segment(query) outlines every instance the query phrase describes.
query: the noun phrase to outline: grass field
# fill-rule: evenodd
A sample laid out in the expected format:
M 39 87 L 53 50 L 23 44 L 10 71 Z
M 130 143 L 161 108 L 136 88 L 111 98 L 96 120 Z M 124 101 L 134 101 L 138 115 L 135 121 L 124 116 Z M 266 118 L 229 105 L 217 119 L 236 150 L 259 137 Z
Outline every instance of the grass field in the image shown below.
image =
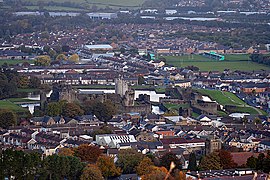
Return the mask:
M 26 88 L 28 89 L 23 89 L 19 88 L 18 90 L 17 88 L 17 92 L 24 93 L 29 93 L 37 91 L 39 91 L 39 89 L 32 89 L 28 88 L 30 89 Z
M 27 112 L 27 109 L 25 109 L 21 107 L 20 106 L 13 103 L 9 101 L 4 100 L 0 100 L 0 109 L 6 109 L 11 110 L 15 112 Z
M 197 89 L 195 90 L 201 94 L 208 96 L 213 100 L 217 101 L 220 104 L 224 106 L 227 105 L 245 105 L 246 103 L 240 99 L 235 95 L 234 94 L 229 92 L 225 92 L 214 90 L 201 89 Z
M 50 11 L 84 11 L 84 9 L 79 8 L 75 8 L 60 6 L 44 6 L 44 9 Z M 29 10 L 39 10 L 39 6 L 23 6 Z
M 69 0 L 51 0 L 51 2 L 60 3 L 69 2 L 81 5 L 86 9 L 89 8 L 94 5 L 99 8 L 105 8 L 107 7 L 120 9 L 118 8 L 132 8 L 141 7 L 145 0 L 75 0 L 77 1 Z M 45 6 L 45 9 L 54 11 L 69 11 L 67 10 L 74 11 L 80 11 L 80 9 L 78 8 L 74 8 L 58 6 Z M 32 0 L 22 0 L 22 2 L 29 2 L 33 3 L 34 6 L 28 7 L 28 9 L 35 10 L 36 10 L 36 7 L 40 1 Z M 43 1 L 46 2 L 45 0 Z
M 238 55 L 226 55 L 225 57 L 225 61 L 219 61 L 210 59 L 200 55 L 193 55 L 173 56 L 166 56 L 167 64 L 179 67 L 185 67 L 190 66 L 192 65 L 197 67 L 202 71 L 223 71 L 224 69 L 237 70 L 248 71 L 259 70 L 263 69 L 266 70 L 270 70 L 270 67 L 260 64 L 249 61 L 249 55 L 245 54 L 242 54 Z
M 31 64 L 32 63 L 34 63 L 34 60 L 12 60 L 2 59 L 4 60 L 0 59 L 0 65 L 4 65 L 2 64 L 6 63 L 10 65 L 19 64 L 20 63 L 27 62 Z
M 31 103 L 32 102 L 40 102 L 38 101 L 25 98 L 11 98 L 7 99 L 7 100 L 13 103 L 18 103 L 25 102 L 23 103 L 27 102 Z
M 245 113 L 254 114 L 259 114 L 259 111 L 261 114 L 265 114 L 267 113 L 261 110 L 250 106 L 240 99 L 234 94 L 230 92 L 219 91 L 215 90 L 200 89 L 196 89 L 194 90 L 200 93 L 200 94 L 208 96 L 213 100 L 220 104 L 221 105 L 225 106 L 226 105 L 233 105 L 237 107 L 235 108 L 234 108 L 233 112 Z

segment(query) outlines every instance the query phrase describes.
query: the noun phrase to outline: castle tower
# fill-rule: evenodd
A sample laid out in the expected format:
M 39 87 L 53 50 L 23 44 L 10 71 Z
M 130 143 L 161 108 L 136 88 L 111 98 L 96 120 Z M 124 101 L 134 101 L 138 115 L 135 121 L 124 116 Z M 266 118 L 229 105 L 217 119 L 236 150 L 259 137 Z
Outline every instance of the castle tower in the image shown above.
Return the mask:
M 126 81 L 124 81 L 122 77 L 115 79 L 115 93 L 121 96 L 121 98 L 122 96 L 123 98 L 128 90 L 128 85 Z

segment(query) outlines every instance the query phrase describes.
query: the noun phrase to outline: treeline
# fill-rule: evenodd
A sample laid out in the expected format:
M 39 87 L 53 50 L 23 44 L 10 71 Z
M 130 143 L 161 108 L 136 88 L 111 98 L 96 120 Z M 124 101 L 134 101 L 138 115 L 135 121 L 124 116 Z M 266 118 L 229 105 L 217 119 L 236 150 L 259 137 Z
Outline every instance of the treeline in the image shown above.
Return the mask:
M 251 56 L 250 54 L 250 59 L 254 62 L 256 62 L 262 64 L 269 65 L 270 67 L 270 55 L 256 54 L 252 54 Z
M 171 179 L 180 180 L 185 179 L 185 175 L 181 170 L 181 165 L 180 161 L 174 153 L 165 153 L 162 157 L 157 158 L 152 155 L 144 155 L 132 149 L 120 150 L 118 156 L 116 163 L 114 162 L 114 158 L 104 155 L 98 146 L 83 144 L 76 148 L 65 148 L 59 149 L 58 155 L 53 155 L 42 158 L 40 154 L 32 152 L 33 153 L 26 153 L 22 151 L 17 151 L 9 149 L 3 150 L 0 154 L 0 179 L 15 177 L 15 179 L 70 179 L 74 180 L 78 179 L 85 180 L 89 179 L 100 180 L 119 176 L 122 174 L 128 174 L 137 173 L 143 179 L 163 179 L 167 176 Z
M 30 77 L 19 75 L 19 73 L 13 70 L 11 70 L 8 68 L 1 68 L 0 71 L 0 99 L 8 98 L 13 96 L 17 94 L 17 89 L 20 88 L 38 88 L 40 85 L 40 80 L 36 77 Z

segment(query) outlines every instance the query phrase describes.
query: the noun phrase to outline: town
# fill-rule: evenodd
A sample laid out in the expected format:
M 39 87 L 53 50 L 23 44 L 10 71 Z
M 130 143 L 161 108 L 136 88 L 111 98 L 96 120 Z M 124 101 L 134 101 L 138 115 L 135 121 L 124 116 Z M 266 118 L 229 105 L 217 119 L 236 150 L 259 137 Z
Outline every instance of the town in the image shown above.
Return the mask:
M 264 18 L 269 15 L 269 3 L 262 1 L 257 2 L 258 12 L 245 5 L 244 1 L 226 1 L 225 7 L 230 7 L 228 11 L 215 10 L 214 13 L 189 11 L 179 12 L 179 8 L 195 7 L 200 9 L 206 6 L 208 2 L 200 0 L 196 1 L 180 1 L 172 6 L 178 10 L 166 9 L 163 14 L 158 7 L 142 8 L 138 11 L 132 10 L 103 11 L 97 12 L 59 11 L 21 11 L 7 12 L 6 17 L 17 19 L 14 27 L 2 19 L 4 26 L 0 33 L 0 150 L 0 179 L 171 179 L 270 179 L 270 55 L 269 22 Z M 43 18 L 45 23 L 39 25 L 38 18 Z M 243 20 L 248 19 L 245 26 L 241 26 Z M 258 23 L 254 23 L 252 18 L 257 18 Z M 242 7 L 236 10 L 232 7 L 236 6 Z M 144 3 L 151 4 L 151 0 Z M 249 32 L 253 31 L 256 36 Z

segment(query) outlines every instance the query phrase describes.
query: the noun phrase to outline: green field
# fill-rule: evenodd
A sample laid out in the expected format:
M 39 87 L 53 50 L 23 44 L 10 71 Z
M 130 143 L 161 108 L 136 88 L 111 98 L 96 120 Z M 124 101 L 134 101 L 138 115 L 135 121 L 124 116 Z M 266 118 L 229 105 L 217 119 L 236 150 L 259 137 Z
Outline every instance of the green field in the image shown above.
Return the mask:
M 17 105 L 9 101 L 4 100 L 0 100 L 0 109 L 6 109 L 11 110 L 15 112 L 27 112 L 28 110 L 19 106 L 20 105 Z
M 145 0 L 100 0 L 75 0 L 77 1 L 69 0 L 51 0 L 51 2 L 60 3 L 70 2 L 73 3 L 77 4 L 83 7 L 83 9 L 88 9 L 92 8 L 92 6 L 96 6 L 98 8 L 105 8 L 107 7 L 115 9 L 115 8 L 119 9 L 120 8 L 132 8 L 130 9 L 141 7 Z M 45 6 L 44 8 L 48 10 L 57 11 L 81 11 L 82 9 L 80 8 L 75 8 L 59 6 Z M 41 1 L 31 0 L 22 0 L 22 2 L 29 2 L 33 4 L 35 6 L 24 6 L 27 8 L 31 10 L 37 10 L 38 8 L 38 3 Z M 48 1 L 43 1 L 46 2 Z
M 189 104 L 177 104 L 165 103 L 163 104 L 168 110 L 168 112 L 166 112 L 166 115 L 177 115 L 180 113 L 178 112 L 180 107 L 184 108 L 188 108 L 190 107 Z
M 61 6 L 44 6 L 44 9 L 50 11 L 84 11 L 84 9 L 78 8 L 67 7 Z M 39 10 L 39 6 L 23 6 L 29 10 Z
M 31 64 L 32 63 L 34 63 L 34 60 L 14 60 L 2 59 L 4 60 L 0 59 L 0 65 L 4 65 L 2 64 L 7 63 L 9 65 L 19 64 L 25 62 L 27 62 Z
M 21 102 L 25 103 L 29 102 L 29 103 L 33 102 L 31 103 L 36 102 L 40 102 L 36 100 L 33 100 L 25 98 L 8 98 L 10 99 L 5 99 L 13 103 L 23 103 Z
M 225 61 L 219 61 L 207 58 L 203 56 L 194 54 L 194 55 L 173 56 L 166 56 L 167 64 L 179 67 L 195 66 L 199 68 L 202 71 L 223 71 L 224 69 L 237 70 L 248 71 L 259 70 L 263 69 L 266 70 L 270 70 L 270 67 L 260 64 L 249 61 L 249 55 L 245 54 L 235 55 L 226 55 L 225 57 Z
M 221 91 L 215 90 L 199 89 L 195 89 L 195 91 L 199 92 L 200 94 L 208 96 L 219 104 L 224 106 L 227 105 L 232 105 L 237 106 L 235 107 L 233 112 L 245 113 L 254 114 L 265 114 L 267 113 L 263 111 L 254 107 L 252 107 L 250 106 L 240 99 L 234 94 L 230 92 Z
M 200 89 L 196 89 L 196 91 L 203 95 L 209 96 L 211 99 L 216 101 L 220 104 L 224 106 L 227 105 L 245 105 L 246 103 L 240 99 L 235 95 L 234 94 L 229 92 L 225 92 L 214 90 Z

